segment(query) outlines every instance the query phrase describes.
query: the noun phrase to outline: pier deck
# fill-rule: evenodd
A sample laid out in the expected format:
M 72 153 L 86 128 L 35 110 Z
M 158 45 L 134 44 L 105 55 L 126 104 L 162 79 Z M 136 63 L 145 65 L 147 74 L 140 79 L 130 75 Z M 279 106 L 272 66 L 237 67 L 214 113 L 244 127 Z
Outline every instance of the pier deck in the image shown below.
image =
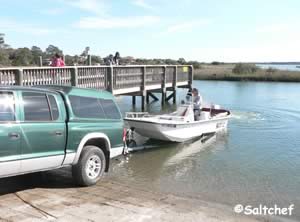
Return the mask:
M 135 96 L 142 96 L 142 109 L 144 109 L 145 101 L 149 102 L 149 97 L 156 98 L 151 92 L 158 92 L 162 94 L 161 102 L 163 103 L 172 98 L 175 103 L 176 99 L 176 90 L 178 87 L 187 88 L 191 87 L 193 79 L 193 66 L 178 66 L 160 65 L 158 66 L 138 65 L 132 66 L 78 66 L 56 67 L 24 67 L 0 68 L 0 85 L 18 85 L 22 86 L 45 85 L 67 85 L 85 88 L 91 88 L 110 91 L 113 95 L 128 95 L 133 97 L 133 104 L 135 104 Z M 167 94 L 168 90 L 172 92 L 169 96 Z

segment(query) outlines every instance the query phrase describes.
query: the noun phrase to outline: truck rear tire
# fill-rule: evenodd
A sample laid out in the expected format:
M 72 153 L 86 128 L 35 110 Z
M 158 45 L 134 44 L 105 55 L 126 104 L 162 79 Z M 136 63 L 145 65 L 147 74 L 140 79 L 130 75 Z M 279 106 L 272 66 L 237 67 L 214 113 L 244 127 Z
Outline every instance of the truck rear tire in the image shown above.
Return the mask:
M 106 161 L 104 152 L 99 148 L 95 146 L 90 146 L 90 145 L 84 147 L 80 156 L 78 163 L 72 167 L 72 173 L 73 177 L 78 185 L 83 186 L 90 186 L 95 184 L 100 180 L 104 173 L 106 166 Z

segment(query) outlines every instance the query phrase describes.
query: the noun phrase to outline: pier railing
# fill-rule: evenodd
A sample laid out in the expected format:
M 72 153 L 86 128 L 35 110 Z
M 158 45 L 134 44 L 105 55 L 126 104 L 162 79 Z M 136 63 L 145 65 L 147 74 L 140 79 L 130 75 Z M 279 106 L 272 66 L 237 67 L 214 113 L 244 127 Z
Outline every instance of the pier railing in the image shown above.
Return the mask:
M 43 85 L 64 85 L 75 86 L 85 88 L 105 89 L 110 91 L 115 94 L 123 94 L 140 91 L 180 86 L 183 87 L 192 85 L 193 75 L 193 66 L 171 66 L 165 65 L 167 66 L 79 66 L 55 67 L 27 67 L 5 68 L 0 68 L 0 85 L 18 85 L 22 86 Z

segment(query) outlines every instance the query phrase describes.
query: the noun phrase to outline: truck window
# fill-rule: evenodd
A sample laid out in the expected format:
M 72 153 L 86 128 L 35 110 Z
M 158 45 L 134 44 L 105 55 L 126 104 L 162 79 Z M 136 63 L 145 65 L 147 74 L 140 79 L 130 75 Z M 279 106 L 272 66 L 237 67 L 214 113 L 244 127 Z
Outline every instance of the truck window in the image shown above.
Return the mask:
M 50 105 L 52 116 L 52 120 L 57 120 L 59 117 L 59 112 L 56 100 L 54 96 L 52 95 L 48 95 L 48 97 Z
M 31 92 L 23 92 L 22 94 L 24 106 L 24 120 L 27 121 L 51 121 L 51 116 L 46 94 Z
M 69 97 L 71 104 L 72 109 L 75 116 L 82 118 L 105 118 L 105 115 L 103 110 L 97 98 L 84 97 L 78 96 L 69 96 Z
M 121 119 L 120 113 L 116 105 L 113 101 L 114 100 L 100 99 L 100 103 L 105 113 L 106 117 L 106 118 L 111 119 Z
M 15 121 L 15 108 L 14 97 L 12 92 L 0 92 L 0 122 L 6 122 Z

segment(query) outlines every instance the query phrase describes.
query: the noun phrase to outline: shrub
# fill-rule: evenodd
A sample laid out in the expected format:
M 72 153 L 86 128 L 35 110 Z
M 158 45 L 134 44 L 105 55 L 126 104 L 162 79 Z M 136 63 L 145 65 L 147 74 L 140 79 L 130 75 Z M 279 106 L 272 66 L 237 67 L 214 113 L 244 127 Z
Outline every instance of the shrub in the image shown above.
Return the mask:
M 232 71 L 233 73 L 238 74 L 244 74 L 255 73 L 258 69 L 258 67 L 257 66 L 253 64 L 239 63 L 237 64 L 236 64 Z
M 210 64 L 215 65 L 220 65 L 225 63 L 222 62 L 214 61 Z
M 196 69 L 201 69 L 202 68 L 200 63 L 197 61 L 189 61 L 188 64 L 193 65 L 193 68 Z
M 266 73 L 271 74 L 275 73 L 277 70 L 275 68 L 269 67 L 266 71 Z

